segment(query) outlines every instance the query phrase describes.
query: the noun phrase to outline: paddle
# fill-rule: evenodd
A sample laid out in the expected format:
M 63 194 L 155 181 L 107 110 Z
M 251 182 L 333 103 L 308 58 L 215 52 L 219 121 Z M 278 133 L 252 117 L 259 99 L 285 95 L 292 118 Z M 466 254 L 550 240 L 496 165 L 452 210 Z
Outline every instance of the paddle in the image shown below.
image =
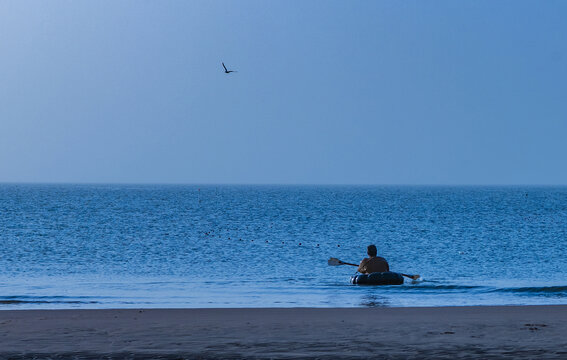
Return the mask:
M 328 261 L 328 265 L 333 266 L 347 265 L 359 267 L 357 266 L 360 266 L 355 264 L 344 262 L 336 258 L 330 258 Z M 410 275 L 401 273 L 403 276 L 416 280 L 421 276 L 419 275 Z

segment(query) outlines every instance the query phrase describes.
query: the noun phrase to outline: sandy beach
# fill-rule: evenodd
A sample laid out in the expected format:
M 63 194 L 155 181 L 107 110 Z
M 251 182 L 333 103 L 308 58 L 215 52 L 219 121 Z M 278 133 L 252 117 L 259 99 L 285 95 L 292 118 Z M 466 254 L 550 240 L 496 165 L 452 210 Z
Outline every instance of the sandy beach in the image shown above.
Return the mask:
M 484 307 L 389 308 L 195 309 L 61 310 L 19 310 L 0 311 L 0 358 L 103 358 L 272 359 L 308 358 L 327 359 L 335 358 L 352 359 L 375 358 L 389 359 L 428 358 L 539 358 L 567 358 L 567 306 L 492 306 Z

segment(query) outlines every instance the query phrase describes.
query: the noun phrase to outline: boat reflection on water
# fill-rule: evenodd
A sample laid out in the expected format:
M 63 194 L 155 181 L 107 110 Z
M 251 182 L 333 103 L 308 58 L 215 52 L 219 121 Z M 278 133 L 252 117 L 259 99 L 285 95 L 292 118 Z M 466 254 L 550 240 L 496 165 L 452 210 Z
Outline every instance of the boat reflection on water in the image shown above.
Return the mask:
M 360 303 L 360 306 L 365 307 L 386 307 L 391 306 L 390 301 L 385 297 L 373 294 L 369 294 L 363 296 Z

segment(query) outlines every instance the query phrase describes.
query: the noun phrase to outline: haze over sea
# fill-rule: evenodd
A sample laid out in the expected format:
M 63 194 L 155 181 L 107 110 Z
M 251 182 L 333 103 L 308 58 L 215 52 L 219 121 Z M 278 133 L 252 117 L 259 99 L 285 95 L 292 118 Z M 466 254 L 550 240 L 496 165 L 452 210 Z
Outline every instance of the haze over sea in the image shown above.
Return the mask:
M 567 234 L 567 187 L 319 186 L 45 185 L 0 184 L 0 309 L 64 308 L 247 307 L 347 307 L 535 304 L 567 304 L 567 263 L 564 259 Z M 329 267 L 326 260 L 332 256 L 348 262 L 358 262 L 365 254 L 366 246 L 373 243 L 378 246 L 379 254 L 387 258 L 393 271 L 422 275 L 423 281 L 396 286 L 351 286 L 348 279 L 356 270 L 351 266 Z

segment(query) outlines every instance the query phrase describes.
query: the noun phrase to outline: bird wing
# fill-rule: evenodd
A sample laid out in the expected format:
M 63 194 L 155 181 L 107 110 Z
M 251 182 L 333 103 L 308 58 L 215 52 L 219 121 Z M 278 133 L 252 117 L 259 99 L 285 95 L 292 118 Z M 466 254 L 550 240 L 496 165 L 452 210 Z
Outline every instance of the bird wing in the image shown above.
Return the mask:
M 223 61 L 222 63 L 223 67 L 225 70 L 226 71 L 228 71 Z

